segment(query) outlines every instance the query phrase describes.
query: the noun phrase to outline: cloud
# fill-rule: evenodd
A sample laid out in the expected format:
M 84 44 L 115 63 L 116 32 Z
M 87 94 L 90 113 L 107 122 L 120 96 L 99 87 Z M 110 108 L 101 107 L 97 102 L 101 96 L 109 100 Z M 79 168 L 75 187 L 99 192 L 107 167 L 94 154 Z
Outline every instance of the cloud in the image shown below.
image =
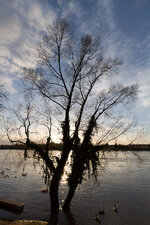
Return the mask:
M 0 27 L 1 32 L 0 33 L 0 42 L 1 46 L 3 43 L 4 45 L 9 42 L 10 43 L 17 41 L 20 36 L 20 22 L 18 17 L 16 16 L 18 15 L 13 15 L 11 16 L 9 15 L 5 18 L 1 18 Z M 0 13 L 1 15 L 1 11 Z
M 15 74 L 21 67 L 26 66 L 33 66 L 34 62 L 34 55 L 35 47 L 40 37 L 41 32 L 43 31 L 48 23 L 52 23 L 56 18 L 55 11 L 49 6 L 51 5 L 43 4 L 38 0 L 26 0 L 22 1 L 18 0 L 7 0 L 1 2 L 0 15 L 0 53 L 1 51 L 0 58 L 0 82 L 9 87 L 9 90 L 14 90 L 13 83 L 13 79 L 15 79 Z M 8 73 L 11 73 L 11 78 L 9 77 Z M 12 86 L 10 89 L 10 84 Z
M 81 9 L 80 4 L 75 1 L 69 1 L 69 3 L 65 4 L 65 6 L 63 8 L 62 17 L 65 18 L 69 17 L 69 16 L 73 17 L 71 16 L 76 16 L 77 18 L 77 16 L 81 17 L 81 15 L 83 12 Z
M 58 4 L 58 5 L 62 6 L 62 5 L 64 2 L 64 0 L 57 0 Z
M 99 0 L 99 8 L 96 9 L 103 13 L 102 14 L 103 21 L 102 25 L 104 28 L 107 23 L 109 28 L 103 37 L 104 51 L 105 56 L 116 57 L 123 59 L 124 63 L 120 68 L 119 73 L 114 76 L 114 82 L 120 82 L 125 85 L 129 85 L 135 83 L 139 84 L 139 98 L 138 103 L 140 108 L 141 104 L 144 107 L 150 107 L 150 53 L 150 46 L 149 42 L 150 38 L 149 34 L 145 36 L 145 38 L 140 42 L 135 39 L 125 36 L 118 27 L 115 21 L 115 16 L 114 18 L 113 11 L 114 6 L 112 0 L 108 0 L 104 1 Z M 147 1 L 141 2 L 140 0 L 136 2 L 142 7 L 141 3 L 146 4 Z M 113 80 L 110 81 L 113 83 Z
M 11 93 L 11 94 L 16 93 L 16 91 L 14 87 L 13 86 L 13 78 L 7 75 L 4 75 L 0 77 L 0 84 L 3 84 L 5 89 Z
M 98 85 L 97 89 L 102 86 L 107 87 L 114 83 L 122 83 L 125 85 L 129 85 L 134 83 L 138 83 L 140 87 L 138 106 L 142 105 L 144 107 L 149 107 L 150 103 L 150 93 L 149 89 L 150 83 L 149 75 L 150 69 L 150 58 L 149 51 L 150 47 L 149 42 L 150 38 L 148 34 L 141 42 L 135 38 L 126 35 L 120 28 L 117 23 L 115 12 L 115 2 L 111 0 L 107 0 L 89 1 L 90 6 L 83 8 L 82 4 L 77 1 L 69 1 L 62 0 L 57 2 L 61 5 L 63 16 L 70 16 L 70 18 L 74 18 L 75 15 L 77 19 L 72 21 L 77 29 L 78 36 L 82 34 L 90 33 L 95 35 L 99 35 L 101 36 L 104 52 L 104 57 L 108 58 L 109 57 L 123 59 L 123 65 L 113 74 L 112 78 L 104 79 L 102 84 Z M 142 7 L 142 2 L 141 0 L 136 1 L 137 6 Z M 144 0 L 143 4 L 147 4 Z M 78 12 L 80 12 L 78 17 L 77 18 Z
M 141 105 L 147 107 L 149 106 L 150 108 L 150 87 L 149 89 L 150 85 L 150 68 L 145 68 L 141 70 L 139 69 L 138 68 L 137 74 L 137 78 L 138 82 L 140 85 L 140 90 L 139 94 L 140 102 Z
M 115 26 L 114 18 L 113 9 L 113 4 L 112 0 L 108 0 L 102 1 L 104 0 L 99 0 L 98 3 L 99 16 L 100 15 L 102 15 L 100 19 L 101 20 L 105 23 L 105 27 L 106 25 L 109 29 L 113 29 L 117 28 Z

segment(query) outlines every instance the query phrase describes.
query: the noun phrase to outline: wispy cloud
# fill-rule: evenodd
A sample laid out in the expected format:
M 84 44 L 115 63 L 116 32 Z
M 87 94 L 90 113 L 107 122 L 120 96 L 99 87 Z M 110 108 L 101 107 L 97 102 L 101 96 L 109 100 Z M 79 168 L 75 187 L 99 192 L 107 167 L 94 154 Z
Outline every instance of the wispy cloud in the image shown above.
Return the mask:
M 40 1 L 36 0 L 23 0 L 25 1 L 14 0 L 10 1 L 6 0 L 1 2 L 0 15 L 0 48 L 1 52 L 0 59 L 0 77 L 1 83 L 4 83 L 9 89 L 9 91 L 14 89 L 12 86 L 10 89 L 10 85 L 14 85 L 13 84 L 12 80 L 15 79 L 16 73 L 20 67 L 25 66 L 33 66 L 33 58 L 35 46 L 39 38 L 40 34 L 48 23 L 52 23 L 56 19 L 56 15 L 54 10 L 48 5 L 42 5 Z M 12 73 L 11 74 L 11 78 L 9 77 L 8 73 Z M 8 80 L 10 81 L 8 86 Z M 5 75 L 7 77 L 4 79 Z
M 77 16 L 81 17 L 81 15 L 83 12 L 81 9 L 80 4 L 78 2 L 74 1 L 70 1 L 66 4 L 64 4 L 63 8 L 62 17 L 66 18 L 71 16 L 72 18 L 73 16 L 77 17 Z

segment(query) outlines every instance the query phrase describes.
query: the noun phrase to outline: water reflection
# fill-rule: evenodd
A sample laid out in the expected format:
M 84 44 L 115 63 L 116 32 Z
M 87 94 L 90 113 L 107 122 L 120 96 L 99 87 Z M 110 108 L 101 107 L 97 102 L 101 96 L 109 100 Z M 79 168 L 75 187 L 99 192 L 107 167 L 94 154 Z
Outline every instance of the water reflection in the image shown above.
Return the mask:
M 77 225 L 76 221 L 71 211 L 72 210 L 66 210 L 68 211 L 64 211 L 63 213 L 66 218 L 66 221 L 68 225 Z M 51 213 L 50 216 L 48 224 L 51 225 L 58 225 L 58 220 L 59 214 L 55 214 Z
M 110 153 L 100 152 L 98 157 L 99 157 L 104 169 L 101 172 L 102 165 L 97 167 L 97 182 L 93 176 L 92 163 L 85 165 L 87 169 L 90 164 L 90 169 L 91 173 L 89 174 L 89 170 L 84 170 L 84 178 L 79 186 L 72 202 L 72 211 L 74 216 L 60 210 L 59 215 L 53 223 L 62 225 L 65 224 L 78 224 L 80 225 L 89 224 L 93 225 L 97 223 L 94 219 L 95 214 L 102 208 L 104 208 L 106 213 L 101 218 L 102 224 L 119 224 L 138 225 L 140 224 L 149 225 L 150 217 L 149 213 L 150 209 L 150 181 L 150 152 L 141 152 L 140 155 L 143 159 L 142 163 L 135 158 L 135 156 L 128 153 L 124 154 L 120 152 L 116 153 Z M 0 209 L 0 217 L 4 217 L 10 219 L 32 219 L 49 220 L 49 213 L 50 209 L 48 193 L 40 193 L 41 188 L 46 186 L 44 176 L 42 179 L 43 171 L 43 161 L 32 158 L 33 154 L 29 153 L 28 157 L 24 160 L 23 151 L 0 151 L 0 172 L 4 171 L 4 173 L 0 173 L 0 182 L 1 188 L 0 193 L 0 197 L 25 203 L 24 213 L 20 215 L 16 215 L 3 209 Z M 65 178 L 71 172 L 69 168 L 70 163 L 73 163 L 73 157 L 71 160 L 65 167 L 66 173 L 61 183 L 60 192 L 60 206 L 67 195 L 68 187 Z M 115 203 L 119 209 L 117 214 L 112 210 Z M 53 155 L 59 157 L 59 152 L 52 152 Z M 22 173 L 26 173 L 26 176 L 22 176 Z M 90 175 L 91 180 L 87 180 Z
M 72 210 L 67 210 L 69 211 L 64 211 L 64 213 L 67 219 L 68 225 L 76 225 L 76 221 L 71 211 Z

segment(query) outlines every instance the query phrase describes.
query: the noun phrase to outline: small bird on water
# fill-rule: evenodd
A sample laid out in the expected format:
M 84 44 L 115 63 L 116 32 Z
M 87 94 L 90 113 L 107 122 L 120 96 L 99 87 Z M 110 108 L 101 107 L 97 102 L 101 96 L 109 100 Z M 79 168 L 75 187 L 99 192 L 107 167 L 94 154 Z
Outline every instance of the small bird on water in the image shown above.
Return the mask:
M 27 175 L 27 173 L 22 173 L 22 176 L 26 177 Z
M 100 219 L 100 215 L 99 217 L 96 213 L 94 218 L 96 222 L 101 223 Z
M 49 192 L 48 191 L 48 187 L 44 187 L 46 188 L 42 188 L 40 191 L 40 192 L 45 193 Z
M 118 208 L 116 204 L 115 203 L 113 208 L 114 212 L 118 213 L 116 212 L 118 212 Z

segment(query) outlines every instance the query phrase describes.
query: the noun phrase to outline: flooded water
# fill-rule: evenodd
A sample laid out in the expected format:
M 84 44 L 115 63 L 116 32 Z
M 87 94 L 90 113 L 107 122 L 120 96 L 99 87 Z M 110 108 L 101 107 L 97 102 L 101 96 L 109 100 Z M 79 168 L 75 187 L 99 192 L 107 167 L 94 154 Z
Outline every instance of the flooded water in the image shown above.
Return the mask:
M 72 215 L 66 216 L 61 209 L 61 205 L 62 205 L 68 190 L 66 181 L 64 176 L 61 182 L 60 191 L 60 211 L 58 221 L 58 225 L 65 225 L 69 224 L 78 225 L 93 225 L 98 223 L 94 219 L 95 214 L 102 208 L 104 208 L 106 214 L 100 216 L 101 224 L 108 225 L 150 225 L 150 152 L 139 152 L 142 161 L 130 153 L 117 152 L 119 153 L 109 152 L 111 153 L 106 153 L 102 160 L 104 167 L 104 169 L 99 168 L 98 178 L 97 182 L 92 179 L 85 179 L 82 184 L 78 187 L 71 206 Z M 33 219 L 48 220 L 50 211 L 49 194 L 40 192 L 41 188 L 45 187 L 43 175 L 42 162 L 32 158 L 33 157 L 24 160 L 23 151 L 5 150 L 0 150 L 0 198 L 4 198 L 24 203 L 24 210 L 22 214 L 15 214 L 0 208 L 0 218 L 15 219 Z M 113 212 L 113 205 L 116 204 L 118 208 L 118 213 Z M 52 154 L 58 154 L 58 152 L 53 151 Z

